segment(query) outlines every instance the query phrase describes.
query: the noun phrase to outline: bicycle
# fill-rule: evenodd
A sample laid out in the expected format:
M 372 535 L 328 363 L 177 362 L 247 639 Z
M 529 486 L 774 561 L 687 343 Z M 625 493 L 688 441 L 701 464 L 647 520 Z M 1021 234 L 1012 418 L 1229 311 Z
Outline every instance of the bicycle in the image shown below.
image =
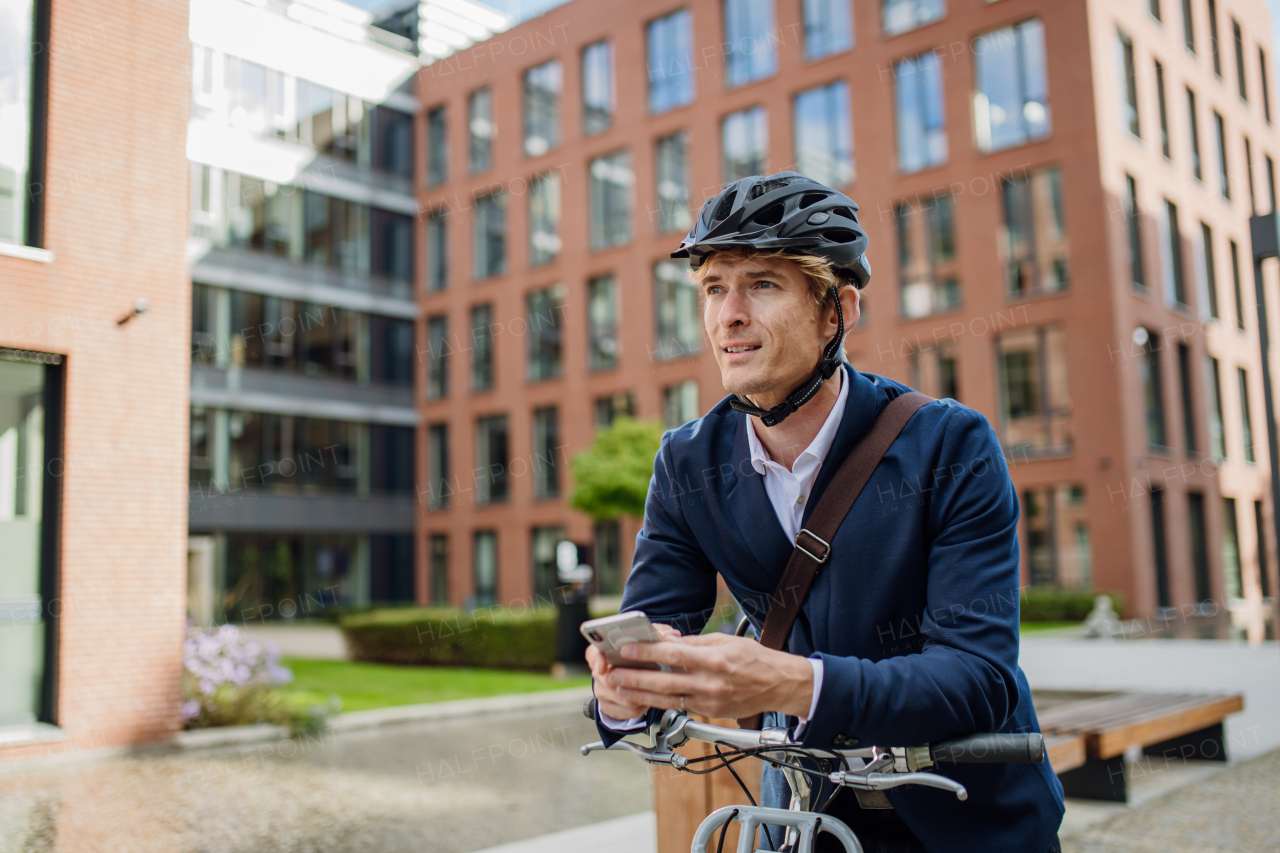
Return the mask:
M 849 853 L 864 853 L 860 840 L 843 821 L 822 813 L 841 787 L 878 792 L 906 785 L 921 785 L 952 791 L 962 802 L 969 796 L 964 786 L 950 778 L 926 771 L 938 763 L 1039 763 L 1046 759 L 1042 734 L 976 734 L 931 745 L 829 749 L 804 748 L 792 741 L 786 728 L 769 726 L 761 730 L 730 729 L 699 722 L 677 711 L 668 709 L 650 729 L 650 747 L 623 739 L 606 748 L 601 740 L 581 747 L 582 756 L 607 749 L 631 751 L 650 764 L 666 765 L 685 772 L 708 773 L 725 766 L 742 788 L 752 805 L 726 806 L 711 813 L 700 824 L 693 837 L 690 853 L 706 853 L 713 834 L 720 829 L 717 853 L 721 853 L 729 822 L 737 821 L 740 827 L 737 853 L 754 853 L 757 830 L 763 825 L 786 827 L 786 835 L 780 850 L 796 853 L 811 853 L 819 831 L 834 835 Z M 749 757 L 762 759 L 781 769 L 793 794 L 789 810 L 759 807 L 731 764 Z M 832 783 L 833 791 L 818 809 L 810 810 L 811 776 Z M 716 755 L 690 759 L 674 750 L 691 739 L 713 745 Z M 801 766 L 802 757 L 816 761 L 837 761 L 842 768 L 825 772 Z M 584 702 L 584 716 L 596 720 L 596 699 Z M 720 764 L 704 771 L 691 768 L 691 764 L 718 760 Z M 862 759 L 864 766 L 852 769 L 850 759 Z M 722 746 L 733 751 L 722 753 Z

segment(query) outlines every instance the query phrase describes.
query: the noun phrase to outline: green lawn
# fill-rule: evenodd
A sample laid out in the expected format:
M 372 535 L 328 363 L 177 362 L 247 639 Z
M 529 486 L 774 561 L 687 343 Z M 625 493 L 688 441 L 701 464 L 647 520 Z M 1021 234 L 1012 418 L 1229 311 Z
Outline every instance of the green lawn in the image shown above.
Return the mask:
M 285 689 L 297 701 L 325 702 L 334 693 L 341 699 L 343 711 L 350 711 L 520 693 L 526 693 L 589 685 L 589 677 L 558 680 L 546 674 L 487 669 L 401 666 L 341 661 L 286 658 L 283 662 L 294 672 L 294 679 Z
M 1079 627 L 1083 625 L 1083 622 L 1068 621 L 1048 621 L 1044 622 L 1024 622 L 1020 623 L 1020 633 L 1025 634 L 1067 628 Z

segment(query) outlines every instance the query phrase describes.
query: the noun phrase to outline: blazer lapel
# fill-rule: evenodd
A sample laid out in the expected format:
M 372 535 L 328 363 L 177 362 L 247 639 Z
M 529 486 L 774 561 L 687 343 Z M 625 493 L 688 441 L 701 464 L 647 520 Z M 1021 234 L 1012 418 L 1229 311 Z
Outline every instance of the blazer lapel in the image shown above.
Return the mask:
M 845 363 L 845 378 L 850 384 L 843 415 L 839 428 L 812 488 L 802 518 L 802 524 L 807 524 L 810 516 L 838 469 L 854 446 L 869 430 L 879 412 L 888 401 L 874 382 Z

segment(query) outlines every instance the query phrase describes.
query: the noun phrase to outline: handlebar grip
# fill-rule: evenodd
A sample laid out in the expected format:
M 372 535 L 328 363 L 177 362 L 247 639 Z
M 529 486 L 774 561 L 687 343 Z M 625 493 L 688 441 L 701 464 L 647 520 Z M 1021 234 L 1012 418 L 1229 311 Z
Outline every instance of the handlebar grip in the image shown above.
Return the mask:
M 597 721 L 597 700 L 594 696 L 584 701 L 582 710 L 584 717 L 593 721 Z
M 966 764 L 1004 763 L 1039 763 L 1045 760 L 1044 738 L 1041 733 L 1007 734 L 992 733 L 972 735 L 954 739 L 933 745 L 930 750 L 932 761 Z

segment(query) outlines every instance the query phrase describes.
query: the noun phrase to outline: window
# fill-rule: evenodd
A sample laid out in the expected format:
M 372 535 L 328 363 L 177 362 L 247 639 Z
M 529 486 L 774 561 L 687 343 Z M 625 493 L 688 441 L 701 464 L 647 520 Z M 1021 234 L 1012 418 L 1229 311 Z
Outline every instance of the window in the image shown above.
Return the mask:
M 1211 454 L 1217 459 L 1226 459 L 1222 393 L 1219 361 L 1215 358 L 1209 356 L 1206 363 L 1208 383 L 1212 405 L 1209 410 L 1209 446 Z
M 414 276 L 413 220 L 409 217 L 374 208 L 370 209 L 370 236 L 371 272 L 391 280 L 411 282 Z
M 1085 491 L 1082 486 L 1064 484 L 1045 488 L 1028 489 L 1022 493 L 1021 499 L 1030 583 L 1035 587 L 1087 590 L 1092 588 L 1092 559 Z
M 1011 294 L 1053 293 L 1064 289 L 1069 285 L 1068 248 L 1063 215 L 1063 196 L 1060 170 L 1048 167 L 1029 174 L 1002 179 L 1002 197 L 1004 213 L 1004 236 L 1003 245 L 1006 268 L 1006 290 Z
M 725 31 L 726 69 L 726 84 L 731 87 L 741 86 L 774 74 L 778 65 L 774 46 L 777 36 L 774 26 L 773 0 L 723 0 Z
M 535 409 L 533 415 L 534 455 L 533 459 L 534 479 L 534 497 L 540 499 L 558 496 L 560 491 L 560 481 L 558 459 L 560 451 L 559 438 L 558 409 L 554 405 Z
M 1001 393 L 1001 436 L 1003 445 L 1008 453 L 1049 454 L 1069 452 L 1073 444 L 1071 425 L 1071 400 L 1068 392 L 1065 332 L 1060 326 L 1045 326 L 1002 333 L 996 340 L 998 383 Z
M 1265 513 L 1263 501 L 1253 501 L 1256 538 L 1256 549 L 1260 589 L 1263 598 L 1271 597 L 1270 582 L 1270 576 L 1267 555 L 1267 545 Z
M 1186 91 L 1188 110 L 1188 121 L 1193 176 L 1198 180 L 1202 180 L 1202 170 L 1195 93 L 1188 87 Z
M 529 356 L 528 379 L 532 382 L 559 377 L 562 372 L 562 328 L 564 304 L 564 285 L 557 284 L 552 286 L 528 292 L 527 299 Z
M 558 172 L 552 171 L 533 177 L 529 183 L 529 209 L 530 263 L 534 266 L 543 265 L 554 261 L 558 255 L 561 247 L 559 232 L 561 197 Z
M 916 318 L 956 308 L 961 302 L 955 246 L 952 196 L 940 194 L 916 202 L 902 201 L 895 208 L 897 231 L 901 302 L 901 311 L 905 318 Z
M 1249 192 L 1250 208 L 1251 215 L 1257 215 L 1257 204 L 1254 177 L 1251 141 L 1246 135 L 1243 138 L 1245 154 L 1247 183 Z
M 1120 55 L 1122 87 L 1122 102 L 1123 106 L 1122 121 L 1129 133 L 1136 137 L 1141 137 L 1138 106 L 1134 50 L 1131 38 L 1122 31 L 1118 31 L 1118 47 Z
M 564 526 L 540 526 L 532 528 L 531 554 L 532 558 L 533 590 L 536 602 L 551 601 L 555 590 L 561 586 L 558 575 L 557 544 L 567 538 Z
M 474 607 L 493 605 L 497 599 L 497 577 L 498 573 L 497 534 L 491 530 L 483 530 L 474 532 L 473 551 Z
M 1162 153 L 1166 159 L 1171 159 L 1170 140 L 1163 65 L 1157 61 L 1154 64 L 1160 126 Z
M 428 111 L 426 117 L 427 143 L 427 186 L 437 186 L 447 181 L 447 163 L 448 159 L 447 142 L 446 107 L 442 105 Z
M 1222 76 L 1221 65 L 1219 32 L 1216 0 L 1208 0 L 1208 11 L 1211 43 L 1210 47 L 1213 61 L 1214 74 L 1220 79 Z
M 368 132 L 370 149 L 369 160 L 372 167 L 408 178 L 412 178 L 414 166 L 414 120 L 412 115 L 376 105 L 371 111 L 372 123 Z
M 1209 317 L 1219 319 L 1219 308 L 1216 281 L 1216 268 L 1211 227 L 1207 223 L 1201 222 L 1202 239 L 1203 279 L 1205 286 L 1205 294 Z
M 895 63 L 895 76 L 899 169 L 906 174 L 947 162 L 948 152 L 943 92 L 943 78 L 938 54 L 933 51 Z
M 475 213 L 473 223 L 473 275 L 476 280 L 502 275 L 506 270 L 505 194 L 501 191 L 475 198 Z
M 621 525 L 616 519 L 596 522 L 593 529 L 594 551 L 596 562 L 596 594 L 603 596 L 621 595 L 623 586 L 621 564 Z
M 1214 114 L 1218 153 L 1218 163 L 1219 171 L 1218 180 L 1221 193 L 1224 199 L 1230 200 L 1231 195 L 1226 138 L 1225 124 L 1221 115 L 1215 111 Z
M 1204 495 L 1197 492 L 1187 492 L 1189 540 L 1195 586 L 1196 599 L 1200 602 L 1208 602 L 1211 598 L 1209 576 L 1208 543 Z
M 412 387 L 414 378 L 414 322 L 377 315 L 369 315 L 370 378 L 373 382 Z M 351 370 L 354 378 L 356 360 L 353 345 Z
M 900 34 L 940 19 L 946 14 L 945 0 L 882 0 L 882 24 L 885 34 L 890 36 Z
M 814 60 L 848 50 L 853 47 L 854 39 L 851 0 L 803 0 L 803 10 L 805 33 L 805 55 L 807 59 Z
M 1255 448 L 1253 435 L 1249 388 L 1247 370 L 1239 366 L 1237 369 L 1240 400 L 1243 447 L 1243 457 L 1245 462 L 1251 464 L 1256 462 Z
M 1264 117 L 1268 125 L 1272 123 L 1269 93 L 1269 82 L 1266 55 L 1263 47 L 1258 47 L 1258 55 Z
M 841 80 L 830 84 L 799 93 L 795 99 L 795 147 L 798 171 L 822 183 L 837 187 L 846 185 L 853 179 L 854 171 L 848 85 Z
M 701 333 L 697 294 L 686 263 L 671 261 L 660 261 L 654 265 L 657 330 L 657 351 L 651 354 L 662 360 L 677 358 L 700 351 Z
M 1165 270 L 1165 297 L 1172 305 L 1187 306 L 1187 295 L 1185 283 L 1183 251 L 1183 242 L 1178 219 L 1178 209 L 1174 203 L 1165 199 L 1165 219 L 1162 224 L 1165 232 L 1164 250 Z
M 1244 54 L 1244 43 L 1241 26 L 1238 21 L 1232 18 L 1231 22 L 1236 64 L 1237 87 L 1240 100 L 1248 101 Z
M 688 198 L 688 169 L 687 154 L 688 132 L 683 130 L 657 140 L 655 152 L 656 163 L 657 195 L 659 206 L 659 231 L 664 232 L 672 231 L 687 232 L 693 223 Z
M 1146 432 L 1147 444 L 1151 449 L 1164 450 L 1168 445 L 1165 421 L 1161 362 L 1163 361 L 1161 342 L 1158 335 L 1146 329 L 1139 328 L 1133 337 L 1142 350 L 1139 366 L 1144 395 Z
M 563 83 L 562 67 L 558 61 L 553 60 L 526 71 L 524 75 L 524 150 L 527 155 L 535 157 L 540 156 L 559 146 L 561 141 L 560 97 Z
M 448 283 L 448 268 L 447 213 L 445 209 L 438 209 L 427 213 L 426 232 L 427 278 L 427 290 L 433 292 L 445 289 Z
M 435 315 L 427 319 L 428 364 L 427 369 L 427 395 L 429 399 L 439 399 L 448 395 L 448 363 L 449 345 L 447 339 L 447 315 Z
M 627 244 L 631 238 L 632 189 L 634 182 L 630 153 L 626 151 L 621 151 L 593 159 L 590 164 L 591 242 L 593 251 Z
M 1136 180 L 1131 175 L 1126 175 L 1126 183 L 1125 212 L 1128 224 L 1128 230 L 1131 276 L 1134 287 L 1145 287 L 1144 271 L 1141 242 L 1140 213 L 1137 196 Z
M 588 282 L 588 315 L 589 345 L 588 366 L 592 371 L 616 367 L 619 347 L 617 337 L 617 307 L 613 275 L 603 275 L 591 278 Z
M 613 47 L 611 42 L 606 40 L 595 43 L 584 49 L 582 57 L 583 133 L 588 136 L 598 134 L 611 126 L 615 109 L 615 93 Z
M 450 486 L 448 424 L 444 422 L 428 425 L 427 436 L 427 470 L 428 508 L 432 510 L 449 508 L 452 491 Z
M 691 103 L 695 96 L 692 39 L 692 19 L 689 10 L 681 10 L 650 22 L 647 29 L 649 96 L 649 111 L 657 114 Z
M 468 99 L 469 168 L 472 174 L 488 170 L 492 165 L 492 141 L 496 133 L 493 114 L 491 90 L 486 87 L 471 92 Z
M 1239 599 L 1243 597 L 1243 585 L 1236 500 L 1232 498 L 1223 498 L 1223 528 L 1222 549 L 1225 591 L 1228 599 Z
M 1179 343 L 1177 351 L 1178 355 L 1179 380 L 1185 444 L 1186 451 L 1188 456 L 1197 453 L 1199 449 L 1195 427 L 1195 412 L 1191 373 L 1192 373 L 1190 348 L 1184 343 Z
M 437 607 L 446 607 L 450 605 L 449 590 L 449 538 L 447 534 L 430 534 L 429 541 L 430 565 L 430 605 Z
M 634 400 L 630 392 L 619 392 L 606 396 L 597 398 L 594 402 L 595 420 L 596 429 L 603 429 L 611 426 L 619 416 L 634 417 Z
M 42 36 L 35 32 L 35 0 L 4 0 L 0 4 L 6 23 L 2 38 L 5 86 L 0 91 L 0 115 L 4 116 L 5 144 L 0 147 L 0 242 L 39 245 L 38 223 L 33 215 L 37 213 L 35 198 L 28 194 L 27 188 L 43 178 L 39 175 L 39 136 L 44 130 L 32 121 L 45 110 L 32 96 L 41 85 L 37 78 L 44 63 L 33 49 L 39 47 Z
M 486 303 L 472 306 L 470 313 L 472 344 L 471 387 L 472 391 L 484 391 L 494 388 L 494 334 L 493 309 L 491 304 Z
M 1164 503 L 1164 490 L 1154 486 L 1150 491 L 1151 518 L 1153 538 L 1153 551 L 1158 604 L 1162 609 L 1172 606 L 1169 590 L 1166 544 Z
M 368 472 L 367 453 L 360 450 L 367 445 L 368 433 L 364 424 L 325 419 L 307 418 L 235 410 L 227 412 L 227 467 L 231 490 L 260 489 L 280 493 L 356 494 L 362 471 Z M 287 457 L 298 464 L 278 464 Z
M 975 121 L 979 148 L 984 151 L 993 151 L 1044 138 L 1051 132 L 1045 63 L 1043 25 L 1037 18 L 1015 26 L 977 37 L 974 44 L 977 84 L 975 99 Z
M 476 500 L 480 505 L 504 502 L 509 498 L 509 477 L 508 424 L 506 415 L 495 415 L 479 418 L 476 423 Z
M 766 115 L 764 107 L 754 107 L 749 109 L 727 115 L 722 122 L 722 155 L 723 161 L 722 182 L 727 184 L 745 177 L 764 174 L 767 170 L 768 138 Z
M 687 381 L 663 388 L 663 406 L 664 428 L 673 429 L 700 417 L 700 411 L 698 403 L 698 386 L 696 380 Z
M 1239 330 L 1243 332 L 1246 328 L 1245 306 L 1242 285 L 1238 246 L 1234 240 L 1229 240 L 1229 252 L 1231 257 L 1233 281 L 1233 291 L 1237 324 Z
M 1184 45 L 1188 51 L 1193 54 L 1196 52 L 1194 26 L 1192 10 L 1191 4 L 1191 0 L 1182 0 L 1182 16 Z
M 193 363 L 208 364 L 215 364 L 220 354 L 215 328 L 216 305 L 221 294 L 226 292 L 198 283 L 192 284 L 191 333 L 191 355 Z
M 910 386 L 938 399 L 959 399 L 957 358 L 954 344 L 949 343 L 935 346 L 927 346 L 913 350 L 910 357 Z

